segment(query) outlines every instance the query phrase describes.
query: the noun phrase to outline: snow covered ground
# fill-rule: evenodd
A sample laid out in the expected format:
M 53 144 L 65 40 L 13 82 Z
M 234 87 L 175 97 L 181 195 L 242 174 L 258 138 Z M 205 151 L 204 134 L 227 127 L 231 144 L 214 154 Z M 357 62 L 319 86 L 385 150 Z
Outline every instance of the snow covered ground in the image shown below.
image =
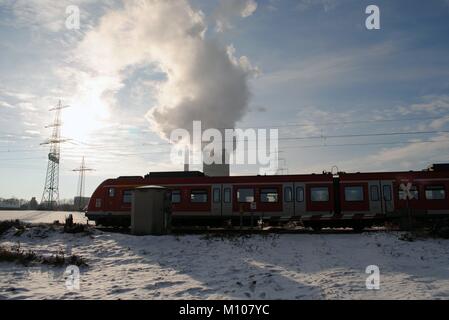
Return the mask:
M 22 248 L 29 248 L 40 254 L 56 253 L 60 250 L 82 256 L 87 260 L 88 266 L 80 269 L 80 291 L 67 291 L 63 272 L 66 268 L 42 266 L 25 267 L 11 263 L 0 262 L 0 298 L 5 299 L 217 299 L 449 299 L 449 240 L 428 239 L 409 242 L 398 240 L 399 233 L 371 232 L 360 234 L 303 234 L 259 235 L 225 238 L 196 235 L 144 236 L 140 237 L 94 230 L 92 234 L 64 234 L 61 229 L 51 230 L 47 225 L 30 229 L 17 237 L 11 229 L 0 238 L 0 246 L 12 246 L 20 242 Z M 365 270 L 368 265 L 377 265 L 380 270 L 380 290 L 367 290 L 365 282 L 368 275 Z
M 25 210 L 23 211 L 0 211 L 0 220 L 15 220 L 17 219 L 25 222 L 36 223 L 52 223 L 57 220 L 62 223 L 64 222 L 66 217 L 70 214 L 72 214 L 74 218 L 74 222 L 81 223 L 86 223 L 87 219 L 83 213 L 77 212 L 50 211 L 39 211 Z

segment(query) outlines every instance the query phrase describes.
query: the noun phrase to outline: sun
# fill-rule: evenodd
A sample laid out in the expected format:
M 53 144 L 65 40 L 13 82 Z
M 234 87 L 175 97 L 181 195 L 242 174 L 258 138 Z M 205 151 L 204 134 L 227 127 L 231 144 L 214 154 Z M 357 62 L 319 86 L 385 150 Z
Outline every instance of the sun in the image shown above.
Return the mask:
M 108 108 L 106 104 L 99 95 L 93 93 L 78 100 L 76 100 L 71 104 L 69 108 L 64 109 L 61 116 L 62 122 L 62 130 L 61 130 L 63 138 L 71 139 L 80 142 L 86 142 L 90 140 L 97 131 L 104 127 L 109 116 Z

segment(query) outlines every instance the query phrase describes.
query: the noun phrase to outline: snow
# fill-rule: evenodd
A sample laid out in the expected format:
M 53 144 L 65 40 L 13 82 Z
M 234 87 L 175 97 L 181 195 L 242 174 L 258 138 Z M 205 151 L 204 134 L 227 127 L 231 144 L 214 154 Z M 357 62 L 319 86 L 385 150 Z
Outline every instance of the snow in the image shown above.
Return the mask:
M 91 234 L 64 234 L 61 229 L 52 230 L 47 226 L 37 226 L 18 236 L 11 230 L 0 237 L 0 246 L 12 246 L 20 242 L 22 248 L 29 248 L 40 254 L 50 254 L 61 250 L 81 256 L 87 260 L 88 266 L 80 269 L 80 291 L 70 291 L 65 287 L 64 267 L 35 266 L 27 268 L 13 263 L 0 263 L 0 298 L 7 299 L 449 299 L 449 240 L 431 239 L 419 239 L 413 242 L 398 240 L 400 233 L 380 231 L 358 234 L 350 233 L 328 234 L 278 234 L 224 237 L 215 237 L 200 235 L 138 236 L 94 230 Z M 367 290 L 365 283 L 367 276 L 365 270 L 368 265 L 377 265 L 380 270 L 380 290 Z
M 50 211 L 38 211 L 26 210 L 22 211 L 18 210 L 19 211 L 0 211 L 0 220 L 15 220 L 17 219 L 25 222 L 36 223 L 52 223 L 57 220 L 61 223 L 63 223 L 68 215 L 73 214 L 74 222 L 79 223 L 86 223 L 87 219 L 83 213 L 77 212 Z

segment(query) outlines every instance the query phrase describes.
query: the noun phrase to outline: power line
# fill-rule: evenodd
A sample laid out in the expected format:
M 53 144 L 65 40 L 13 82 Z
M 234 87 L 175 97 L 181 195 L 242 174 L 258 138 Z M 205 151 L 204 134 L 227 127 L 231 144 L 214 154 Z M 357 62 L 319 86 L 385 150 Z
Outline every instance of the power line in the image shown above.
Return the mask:
M 0 157 L 0 161 L 12 161 L 29 160 L 45 160 L 48 158 L 42 157 L 34 157 L 30 158 L 11 158 L 1 159 Z
M 431 134 L 434 134 L 449 133 L 449 130 L 442 130 L 438 131 L 418 131 L 400 132 L 380 133 L 358 134 L 331 135 L 306 136 L 302 137 L 289 137 L 279 138 L 279 140 L 295 140 L 316 139 L 320 139 L 341 138 L 364 137 L 386 136 L 405 135 Z
M 279 150 L 291 149 L 312 148 L 320 148 L 337 147 L 360 146 L 390 145 L 411 144 L 436 143 L 449 142 L 449 139 L 440 139 L 438 140 L 432 140 L 410 141 L 381 142 L 354 143 L 332 144 L 324 144 L 306 145 L 284 146 L 279 147 Z M 138 152 L 134 153 L 116 153 L 113 151 L 104 154 L 112 155 L 115 157 L 123 157 L 143 155 L 162 154 L 167 154 L 172 151 L 168 150 L 166 151 Z M 13 161 L 18 160 L 46 159 L 44 158 L 14 158 L 10 159 L 0 159 L 0 161 L 9 160 Z M 74 157 L 78 155 L 78 153 L 69 153 L 65 152 L 65 155 L 69 157 Z M 253 148 L 245 150 L 251 150 L 255 148 Z M 96 152 L 93 149 L 92 152 Z
M 439 130 L 435 131 L 408 131 L 400 132 L 378 133 L 361 133 L 353 134 L 331 135 L 300 136 L 298 137 L 281 137 L 277 139 L 281 141 L 297 140 L 320 139 L 327 140 L 325 139 L 342 138 L 369 137 L 388 136 L 410 135 L 431 134 L 438 134 L 449 133 L 449 130 Z M 103 144 L 91 144 L 82 142 L 85 148 L 95 148 L 95 150 L 106 150 L 110 149 L 117 150 L 120 148 L 124 148 L 127 149 L 131 147 L 160 147 L 171 146 L 174 144 L 169 142 L 152 143 L 148 143 L 124 145 L 112 145 L 108 146 Z M 242 142 L 257 141 L 253 139 L 240 139 L 238 140 L 232 140 L 235 142 Z M 66 148 L 65 146 L 64 150 L 80 150 L 77 148 Z M 11 152 L 11 150 L 2 150 L 1 152 Z M 231 142 L 231 140 L 225 140 L 225 142 Z M 74 139 L 72 140 L 79 141 Z
M 433 116 L 431 117 L 402 118 L 376 119 L 370 119 L 350 120 L 319 122 L 312 123 L 306 122 L 293 123 L 281 124 L 259 124 L 244 126 L 236 126 L 236 128 L 225 127 L 219 128 L 215 128 L 220 130 L 242 128 L 240 129 L 249 128 L 272 128 L 295 127 L 310 127 L 326 125 L 351 124 L 377 123 L 388 122 L 404 122 L 413 121 L 434 120 L 441 119 L 443 116 Z M 23 136 L 23 134 L 16 133 L 12 133 L 1 131 L 0 134 L 7 136 Z M 46 127 L 54 126 L 55 124 L 51 125 Z M 49 110 L 56 110 L 54 108 Z M 448 118 L 447 116 L 442 118 Z M 56 125 L 60 125 L 60 123 Z
M 396 119 L 392 118 L 388 119 L 373 119 L 363 120 L 341 121 L 320 122 L 312 123 L 296 123 L 277 125 L 269 124 L 265 125 L 245 126 L 239 126 L 239 128 L 271 128 L 294 127 L 310 127 L 326 125 L 345 124 L 360 124 L 367 123 L 390 122 L 415 121 L 430 120 L 434 120 L 441 119 L 441 116 L 435 116 L 431 117 L 408 118 Z M 216 128 L 221 130 L 226 129 L 233 129 L 231 128 Z
M 346 138 L 365 137 L 393 136 L 406 135 L 417 135 L 424 134 L 422 135 L 434 134 L 438 134 L 449 133 L 449 130 L 439 130 L 437 131 L 408 131 L 400 132 L 378 133 L 361 133 L 353 134 L 331 135 L 299 136 L 301 137 L 279 137 L 278 140 L 282 141 L 297 140 L 320 139 Z M 174 144 L 167 142 L 166 143 L 152 144 L 145 144 L 122 146 L 124 148 L 144 146 L 151 146 L 155 147 L 162 146 L 170 146 Z M 117 146 L 111 145 L 111 146 L 88 144 L 86 142 L 85 147 L 99 149 L 112 149 L 117 150 Z M 253 139 L 240 139 L 238 140 L 232 140 L 235 141 L 243 142 L 248 141 L 256 141 Z M 11 150 L 5 151 L 0 152 L 12 152 Z M 231 140 L 225 140 L 225 142 L 231 142 Z M 71 150 L 78 150 L 76 147 Z M 60 141 L 66 141 L 65 139 Z M 64 150 L 68 150 L 65 147 Z

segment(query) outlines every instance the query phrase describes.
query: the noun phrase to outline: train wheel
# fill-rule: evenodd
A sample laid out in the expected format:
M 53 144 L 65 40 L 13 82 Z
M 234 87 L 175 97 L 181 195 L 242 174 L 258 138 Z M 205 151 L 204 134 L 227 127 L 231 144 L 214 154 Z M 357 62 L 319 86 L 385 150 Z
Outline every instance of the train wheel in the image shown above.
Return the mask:
M 352 226 L 353 231 L 358 233 L 363 232 L 363 231 L 365 227 L 365 226 L 361 224 L 357 224 L 357 225 Z
M 320 225 L 313 225 L 312 228 L 314 232 L 320 232 L 322 230 L 322 226 Z

